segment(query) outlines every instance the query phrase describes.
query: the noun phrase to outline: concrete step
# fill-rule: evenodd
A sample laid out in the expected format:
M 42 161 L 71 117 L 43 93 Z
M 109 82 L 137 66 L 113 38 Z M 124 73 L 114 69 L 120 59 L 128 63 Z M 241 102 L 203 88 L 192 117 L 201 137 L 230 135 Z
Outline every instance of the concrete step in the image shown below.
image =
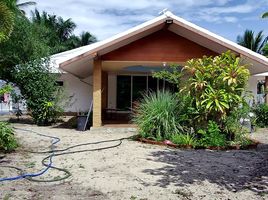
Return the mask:
M 130 133 L 137 134 L 138 132 L 136 127 L 91 127 L 90 129 L 90 133 L 109 133 L 113 134 L 120 133 L 120 134 L 125 133 Z

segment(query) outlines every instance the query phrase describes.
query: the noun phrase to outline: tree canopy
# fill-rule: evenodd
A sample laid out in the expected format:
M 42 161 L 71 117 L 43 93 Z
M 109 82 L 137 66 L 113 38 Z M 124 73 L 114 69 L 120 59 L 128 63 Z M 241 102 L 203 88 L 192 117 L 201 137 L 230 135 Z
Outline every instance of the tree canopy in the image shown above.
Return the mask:
M 81 36 L 77 36 L 73 33 L 77 25 L 70 19 L 64 19 L 59 16 L 49 14 L 45 12 L 34 11 L 31 18 L 26 17 L 22 9 L 26 6 L 36 4 L 31 1 L 20 3 L 16 0 L 5 0 L 0 2 L 0 79 L 19 87 L 23 98 L 26 102 L 28 108 L 34 120 L 38 124 L 48 124 L 54 122 L 57 118 L 62 106 L 59 100 L 62 93 L 60 88 L 55 84 L 59 74 L 51 74 L 49 63 L 49 56 L 53 54 L 68 50 L 95 42 L 96 38 L 88 32 L 82 32 Z

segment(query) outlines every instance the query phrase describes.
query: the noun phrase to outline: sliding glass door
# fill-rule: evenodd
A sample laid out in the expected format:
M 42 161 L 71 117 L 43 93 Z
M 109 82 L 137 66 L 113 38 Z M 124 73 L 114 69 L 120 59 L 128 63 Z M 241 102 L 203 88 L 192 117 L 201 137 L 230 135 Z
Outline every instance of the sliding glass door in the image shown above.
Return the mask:
M 128 110 L 131 108 L 131 76 L 117 76 L 117 109 Z
M 132 106 L 133 108 L 133 104 L 141 98 L 142 98 L 143 93 L 147 92 L 147 76 L 132 76 Z
M 169 83 L 166 81 L 157 79 L 152 77 L 153 76 L 123 75 L 118 75 L 117 78 L 117 109 L 127 110 L 131 110 L 133 107 L 136 101 L 137 101 L 141 98 L 144 93 L 152 92 L 156 92 L 158 90 L 167 89 L 171 91 L 174 91 L 175 89 L 174 85 Z

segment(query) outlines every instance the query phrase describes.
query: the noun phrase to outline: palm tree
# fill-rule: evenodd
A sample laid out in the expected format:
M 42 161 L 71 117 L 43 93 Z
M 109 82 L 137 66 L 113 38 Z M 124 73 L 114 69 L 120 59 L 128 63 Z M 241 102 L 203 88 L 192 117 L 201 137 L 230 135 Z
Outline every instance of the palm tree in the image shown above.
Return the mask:
M 15 16 L 13 12 L 10 9 L 4 2 L 0 2 L 0 20 L 1 18 L 0 27 L 0 42 L 6 40 L 10 35 L 13 29 L 14 24 L 14 20 Z
M 70 19 L 65 20 L 61 17 L 57 17 L 56 15 L 51 15 L 44 11 L 40 14 L 40 13 L 36 8 L 35 11 L 32 11 L 32 21 L 33 23 L 45 25 L 46 27 L 56 32 L 61 42 L 65 41 L 72 35 L 75 28 L 76 28 L 76 24 L 69 18 Z
M 237 38 L 237 42 L 238 44 L 247 48 L 255 52 L 262 54 L 263 47 L 264 47 L 267 42 L 267 40 L 268 38 L 263 36 L 263 31 L 260 31 L 255 37 L 255 35 L 254 31 L 250 30 L 246 30 L 242 36 L 239 35 Z
M 4 0 L 5 3 L 13 12 L 18 13 L 25 15 L 25 11 L 22 9 L 24 8 L 31 5 L 36 5 L 36 2 L 32 1 L 28 1 L 21 3 L 19 3 L 19 0 Z
M 82 32 L 80 36 L 80 39 L 79 46 L 83 46 L 91 44 L 97 41 L 96 37 L 89 32 Z
M 0 20 L 1 18 L 0 25 L 0 42 L 8 38 L 12 32 L 14 24 L 14 21 L 16 14 L 25 14 L 25 13 L 22 9 L 27 6 L 31 5 L 35 5 L 36 3 L 32 1 L 29 1 L 21 3 L 20 4 L 18 0 L 2 0 L 0 3 Z
M 268 12 L 266 12 L 262 14 L 261 17 L 262 18 L 268 18 Z
M 75 28 L 76 28 L 76 24 L 70 19 L 65 20 L 61 17 L 58 17 L 57 20 L 57 32 L 59 37 L 62 42 L 66 41 L 72 34 Z

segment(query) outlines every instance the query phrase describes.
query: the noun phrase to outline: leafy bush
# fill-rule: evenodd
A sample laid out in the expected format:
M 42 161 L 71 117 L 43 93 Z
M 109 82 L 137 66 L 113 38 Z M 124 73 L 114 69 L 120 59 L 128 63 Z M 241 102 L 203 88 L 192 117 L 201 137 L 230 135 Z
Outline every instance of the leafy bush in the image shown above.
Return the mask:
M 34 122 L 40 125 L 48 125 L 56 121 L 60 114 L 62 110 L 62 97 L 61 99 L 63 93 L 61 88 L 56 85 L 56 81 L 59 75 L 51 73 L 49 66 L 49 60 L 45 59 L 35 60 L 23 65 L 18 66 L 15 72 L 16 80 L 21 91 L 22 96 L 26 101 L 27 106 L 33 118 Z
M 255 112 L 256 118 L 256 125 L 260 127 L 267 127 L 268 125 L 268 105 L 266 104 L 260 104 L 256 106 L 253 110 L 254 114 Z
M 224 119 L 222 132 L 223 132 L 230 138 L 228 138 L 231 142 L 231 140 L 235 140 L 238 136 L 242 134 L 245 134 L 250 131 L 244 127 L 241 123 L 240 120 L 243 119 L 250 119 L 251 123 L 254 124 L 255 122 L 255 116 L 251 116 L 250 114 L 251 110 L 250 106 L 248 104 L 244 104 L 244 105 L 234 110 Z
M 193 147 L 197 146 L 198 142 L 196 138 L 195 139 L 195 135 L 189 133 L 185 134 L 184 134 L 178 133 L 180 134 L 175 134 L 171 136 L 170 140 L 175 144 L 182 145 L 192 145 Z
M 229 143 L 232 145 L 241 145 L 243 147 L 249 145 L 253 143 L 251 139 L 250 141 L 248 134 L 249 135 L 246 131 L 245 129 L 242 129 L 240 133 L 235 134 L 235 135 L 234 139 Z
M 11 151 L 15 149 L 18 145 L 16 140 L 14 136 L 14 132 L 13 128 L 8 125 L 8 123 L 4 122 L 0 122 L 0 150 L 7 151 Z
M 154 93 L 144 94 L 142 99 L 137 105 L 134 110 L 133 118 L 133 122 L 138 125 L 140 134 L 145 138 L 151 138 L 157 140 L 162 140 L 167 139 L 171 137 L 171 135 L 176 134 L 183 131 L 183 127 L 180 123 L 184 121 L 186 117 L 185 113 L 180 112 L 182 108 L 185 104 L 183 102 L 182 97 L 178 97 L 178 96 L 167 91 L 161 91 Z
M 245 99 L 244 95 L 246 95 L 245 87 L 249 77 L 249 71 L 245 66 L 241 65 L 239 57 L 229 51 L 218 56 L 210 57 L 205 56 L 199 59 L 192 59 L 187 62 L 181 73 L 175 72 L 172 70 L 166 70 L 155 73 L 156 77 L 174 81 L 181 88 L 180 92 L 187 96 L 192 100 L 191 108 L 190 118 L 192 123 L 188 124 L 188 128 L 193 127 L 195 131 L 201 129 L 206 130 L 208 127 L 208 122 L 211 120 L 215 121 L 221 130 L 225 128 L 224 120 L 229 116 L 232 111 L 238 109 L 240 105 L 245 103 Z M 178 81 L 182 77 L 186 77 L 187 81 Z
M 218 146 L 216 147 L 225 146 L 226 144 L 226 138 L 224 134 L 222 134 L 216 122 L 212 121 L 209 121 L 208 123 L 208 127 L 206 131 L 204 130 L 199 130 L 198 133 L 201 134 L 200 144 L 203 146 L 207 147 L 212 146 Z

